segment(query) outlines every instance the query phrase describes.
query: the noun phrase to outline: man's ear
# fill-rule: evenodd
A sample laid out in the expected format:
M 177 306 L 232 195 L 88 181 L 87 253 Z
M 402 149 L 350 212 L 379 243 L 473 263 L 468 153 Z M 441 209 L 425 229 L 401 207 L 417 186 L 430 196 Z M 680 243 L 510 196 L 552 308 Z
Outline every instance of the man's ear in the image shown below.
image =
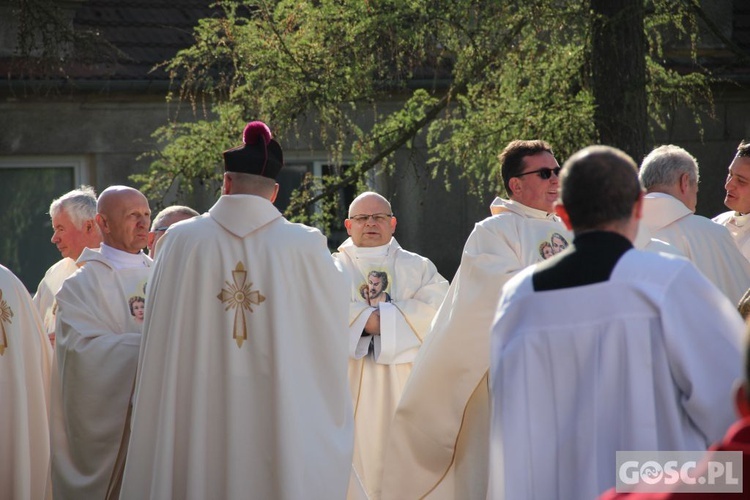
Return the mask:
M 348 218 L 344 220 L 344 224 L 348 235 L 351 235 L 351 229 L 352 223 L 350 219 Z
M 153 244 L 155 237 L 156 232 L 150 231 L 149 232 L 147 236 L 147 246 L 149 249 L 153 248 Z
M 274 191 L 270 199 L 271 203 L 274 203 L 278 195 L 279 189 L 279 185 L 277 182 L 274 187 Z
M 690 184 L 690 179 L 688 174 L 687 173 L 683 173 L 680 177 L 679 186 L 681 193 L 685 194 L 689 188 Z
M 515 194 L 519 193 L 521 190 L 521 183 L 522 185 L 520 178 L 516 177 L 512 177 L 508 182 L 508 187 L 510 188 L 510 192 L 507 193 L 509 197 L 511 197 Z
M 101 214 L 97 213 L 99 214 L 96 214 L 96 222 L 100 229 L 103 234 L 109 232 L 108 230 L 108 226 L 106 218 Z
M 222 194 L 226 195 L 227 194 L 231 194 L 232 179 L 231 178 L 226 172 L 223 177 L 222 190 Z
M 644 194 L 642 191 L 633 207 L 632 217 L 636 220 L 641 220 L 644 202 Z
M 555 202 L 553 208 L 554 212 L 562 220 L 564 224 L 567 229 L 572 231 L 573 229 L 571 224 L 569 215 L 567 211 L 563 205 L 559 202 Z

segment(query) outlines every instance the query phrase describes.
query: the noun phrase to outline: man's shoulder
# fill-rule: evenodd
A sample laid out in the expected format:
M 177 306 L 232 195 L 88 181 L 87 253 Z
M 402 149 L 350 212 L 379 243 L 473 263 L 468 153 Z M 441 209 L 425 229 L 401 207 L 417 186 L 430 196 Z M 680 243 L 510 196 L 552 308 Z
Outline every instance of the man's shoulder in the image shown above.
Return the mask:
M 724 225 L 731 220 L 731 219 L 734 215 L 734 211 L 730 210 L 719 214 L 712 218 L 712 221 L 719 224 Z
M 675 276 L 684 272 L 691 272 L 700 273 L 688 259 L 680 255 L 635 249 L 631 249 L 622 256 L 615 267 L 611 278 L 621 281 L 627 281 L 639 284 L 648 284 L 663 287 L 669 286 Z

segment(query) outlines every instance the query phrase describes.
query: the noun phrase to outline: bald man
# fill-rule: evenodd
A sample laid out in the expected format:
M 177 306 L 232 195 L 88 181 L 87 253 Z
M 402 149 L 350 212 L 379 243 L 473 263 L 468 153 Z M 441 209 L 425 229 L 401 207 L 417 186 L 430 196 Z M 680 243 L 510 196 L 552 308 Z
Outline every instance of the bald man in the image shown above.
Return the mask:
M 132 307 L 133 303 L 145 303 L 145 291 L 152 261 L 143 251 L 147 244 L 151 214 L 148 201 L 138 190 L 125 186 L 112 186 L 103 191 L 97 201 L 96 221 L 103 236 L 100 249 L 85 248 L 78 261 L 83 266 L 64 283 L 57 295 L 58 308 L 56 328 L 57 347 L 51 387 L 52 404 L 50 421 L 52 454 L 51 461 L 53 496 L 57 499 L 98 498 L 117 498 L 129 433 L 128 419 L 141 337 L 141 322 Z
M 431 322 L 448 290 L 448 283 L 429 259 L 403 249 L 393 236 L 397 222 L 387 199 L 375 192 L 363 192 L 352 201 L 345 224 L 349 237 L 333 256 L 339 266 L 347 271 L 350 281 L 349 329 L 349 378 L 355 413 L 355 440 L 353 466 L 354 476 L 350 483 L 349 499 L 363 498 L 380 499 L 384 453 L 391 422 L 404 386 L 411 372 L 412 364 L 430 327 Z

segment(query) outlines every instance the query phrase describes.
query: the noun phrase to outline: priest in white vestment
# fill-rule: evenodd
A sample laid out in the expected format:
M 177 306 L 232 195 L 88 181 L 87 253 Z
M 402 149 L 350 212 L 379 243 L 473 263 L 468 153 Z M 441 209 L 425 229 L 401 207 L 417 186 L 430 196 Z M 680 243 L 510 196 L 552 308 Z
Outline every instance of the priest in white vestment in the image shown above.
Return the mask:
M 417 356 L 391 426 L 383 473 L 383 499 L 419 498 L 470 500 L 485 498 L 487 489 L 487 468 L 489 448 L 489 407 L 487 377 L 489 365 L 489 332 L 503 283 L 522 269 L 562 251 L 571 239 L 570 234 L 551 210 L 557 195 L 559 167 L 548 144 L 542 141 L 512 141 L 500 155 L 503 179 L 511 200 L 496 199 L 490 207 L 493 215 L 477 224 L 466 242 L 458 270 L 432 324 L 432 328 Z
M 63 281 L 78 269 L 76 262 L 84 248 L 98 248 L 101 242 L 101 233 L 95 220 L 96 212 L 96 194 L 91 186 L 82 186 L 78 189 L 73 190 L 52 201 L 49 210 L 53 231 L 51 242 L 56 245 L 63 258 L 48 269 L 40 283 L 33 298 L 34 303 L 42 319 L 45 330 L 54 346 L 55 319 L 57 306 L 55 296 Z
M 31 500 L 50 498 L 46 489 L 49 473 L 49 458 L 48 393 L 52 349 L 42 327 L 40 318 L 24 285 L 10 270 L 0 264 L 0 423 L 0 498 L 6 499 Z
M 279 189 L 274 179 L 283 165 L 282 150 L 263 122 L 250 122 L 243 133 L 245 146 L 224 152 L 223 194 L 207 214 L 172 225 L 162 239 L 150 284 L 137 384 L 131 440 L 121 495 L 122 500 L 345 499 L 353 447 L 353 415 L 347 375 L 347 334 L 348 282 L 331 257 L 325 237 L 316 229 L 287 221 L 272 203 Z
M 333 255 L 339 266 L 349 273 L 351 294 L 349 309 L 349 375 L 355 418 L 355 435 L 353 469 L 349 498 L 379 499 L 384 453 L 389 427 L 403 388 L 411 371 L 412 363 L 428 331 L 432 320 L 448 289 L 448 283 L 429 259 L 403 249 L 393 236 L 397 221 L 387 200 L 376 192 L 364 192 L 351 203 L 345 225 L 350 236 Z
M 146 247 L 150 218 L 149 202 L 138 190 L 123 186 L 113 186 L 104 190 L 98 199 L 96 220 L 104 237 L 100 249 L 94 250 L 86 248 L 78 259 L 79 270 L 65 281 L 57 294 L 56 359 L 52 372 L 51 395 L 52 399 L 50 420 L 52 455 L 51 463 L 53 494 L 55 499 L 94 499 L 117 498 L 127 446 L 128 418 L 136 370 L 141 334 L 141 323 L 132 304 L 145 302 L 145 291 L 152 261 L 142 250 Z
M 642 184 L 647 191 L 644 201 L 643 217 L 635 247 L 649 249 L 648 238 L 656 238 L 676 247 L 683 255 L 693 262 L 700 271 L 724 293 L 732 303 L 737 304 L 750 285 L 750 263 L 741 253 L 726 228 L 704 217 L 694 214 L 697 202 L 699 175 L 697 161 L 686 150 L 673 145 L 655 148 L 642 162 L 639 175 Z
M 732 303 L 685 258 L 633 249 L 643 203 L 635 163 L 623 152 L 607 146 L 593 146 L 573 155 L 563 166 L 560 182 L 560 201 L 555 210 L 576 235 L 571 249 L 521 272 L 505 285 L 492 332 L 491 388 L 492 412 L 489 499 L 555 500 L 595 498 L 616 483 L 616 451 L 637 450 L 703 450 L 721 437 L 734 420 L 732 386 L 740 377 L 743 323 Z
M 750 260 L 750 143 L 743 142 L 738 146 L 736 155 L 729 167 L 725 184 L 726 194 L 724 203 L 730 210 L 714 217 L 713 221 L 725 226 L 729 231 L 738 247 L 746 259 Z

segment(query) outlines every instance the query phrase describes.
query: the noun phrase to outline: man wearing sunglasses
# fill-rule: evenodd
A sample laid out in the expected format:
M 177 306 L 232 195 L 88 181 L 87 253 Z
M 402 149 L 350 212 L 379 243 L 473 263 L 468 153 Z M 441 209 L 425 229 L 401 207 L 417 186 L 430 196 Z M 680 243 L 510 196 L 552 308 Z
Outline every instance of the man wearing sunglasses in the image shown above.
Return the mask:
M 698 451 L 719 439 L 734 420 L 731 391 L 740 374 L 743 322 L 731 302 L 686 259 L 633 249 L 643 205 L 643 190 L 639 182 L 636 163 L 622 151 L 606 146 L 590 146 L 573 155 L 563 166 L 557 213 L 576 234 L 571 248 L 521 272 L 505 285 L 491 335 L 491 442 L 489 499 L 592 499 L 615 484 L 618 475 L 617 452 L 627 450 Z
M 643 217 L 635 247 L 651 249 L 651 245 L 643 245 L 650 237 L 669 243 L 686 257 L 736 305 L 750 285 L 750 264 L 741 253 L 727 228 L 694 213 L 697 203 L 699 173 L 697 160 L 684 149 L 673 145 L 665 145 L 656 148 L 644 158 L 640 170 L 639 177 L 647 193 L 644 199 Z
M 345 269 L 351 280 L 349 316 L 349 379 L 355 413 L 355 435 L 353 465 L 354 474 L 349 485 L 349 498 L 380 498 L 383 457 L 389 426 L 402 390 L 412 368 L 412 362 L 429 330 L 430 324 L 448 289 L 448 283 L 429 259 L 403 249 L 393 236 L 397 221 L 386 198 L 375 192 L 363 192 L 352 201 L 345 224 L 349 237 L 333 256 L 338 266 Z
M 540 140 L 518 140 L 510 142 L 499 156 L 502 180 L 509 199 L 496 198 L 490 208 L 492 216 L 476 224 L 464 247 L 460 266 L 433 323 L 432 329 L 416 359 L 393 421 L 384 470 L 383 499 L 420 498 L 428 494 L 446 498 L 486 499 L 489 425 L 489 408 L 487 378 L 489 363 L 489 332 L 504 283 L 523 268 L 543 260 L 546 254 L 539 249 L 549 246 L 561 252 L 570 240 L 570 234 L 552 210 L 558 193 L 560 167 L 549 144 Z

